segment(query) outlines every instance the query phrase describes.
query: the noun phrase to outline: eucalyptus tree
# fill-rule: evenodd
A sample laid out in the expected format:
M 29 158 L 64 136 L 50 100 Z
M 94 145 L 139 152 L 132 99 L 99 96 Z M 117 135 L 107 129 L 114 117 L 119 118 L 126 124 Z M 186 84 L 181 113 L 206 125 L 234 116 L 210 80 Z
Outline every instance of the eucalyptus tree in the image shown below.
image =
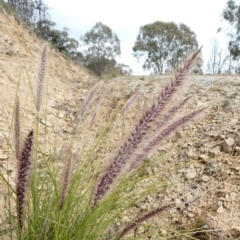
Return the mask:
M 120 45 L 120 41 L 117 35 L 112 31 L 110 27 L 98 21 L 93 27 L 93 28 L 80 38 L 80 42 L 84 49 L 83 53 L 84 55 L 84 65 L 95 73 L 96 75 L 101 76 L 107 69 L 111 68 L 116 65 L 116 60 L 115 58 L 121 54 Z
M 177 24 L 173 22 L 168 22 L 156 21 L 156 22 L 142 26 L 141 25 L 137 39 L 133 48 L 133 55 L 139 60 L 144 59 L 143 69 L 151 70 L 157 74 L 162 74 L 166 71 L 170 71 L 174 69 L 185 59 L 189 52 L 197 48 L 198 44 L 195 33 L 191 31 L 189 27 L 184 24 Z
M 228 32 L 227 35 L 228 35 L 230 39 L 228 45 L 230 52 L 230 53 L 233 58 L 233 60 L 238 60 L 240 57 L 240 4 L 238 5 L 235 0 L 229 0 L 225 9 L 223 10 L 222 15 L 223 19 L 230 24 L 231 28 L 231 32 Z

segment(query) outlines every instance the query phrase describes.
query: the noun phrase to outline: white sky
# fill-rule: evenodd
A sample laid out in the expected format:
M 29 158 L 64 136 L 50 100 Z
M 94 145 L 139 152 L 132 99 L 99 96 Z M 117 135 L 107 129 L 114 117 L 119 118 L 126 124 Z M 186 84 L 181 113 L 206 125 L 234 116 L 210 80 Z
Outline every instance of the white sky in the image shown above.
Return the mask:
M 221 21 L 221 15 L 222 11 L 226 6 L 228 0 L 120 0 L 86 0 L 82 1 L 74 0 L 46 0 L 44 1 L 50 8 L 51 20 L 57 23 L 57 28 L 61 29 L 64 27 L 70 28 L 69 36 L 78 39 L 94 26 L 96 22 L 101 22 L 110 27 L 119 38 L 121 42 L 121 57 L 118 62 L 129 65 L 135 74 L 139 75 L 148 73 L 143 71 L 141 64 L 132 56 L 132 50 L 141 26 L 158 21 L 163 21 L 165 22 L 172 21 L 176 23 L 183 23 L 190 27 L 191 30 L 195 32 L 199 45 L 203 45 L 203 57 L 206 64 L 210 50 L 210 43 L 212 38 L 216 36 L 216 32 L 218 28 L 224 25 L 224 21 Z

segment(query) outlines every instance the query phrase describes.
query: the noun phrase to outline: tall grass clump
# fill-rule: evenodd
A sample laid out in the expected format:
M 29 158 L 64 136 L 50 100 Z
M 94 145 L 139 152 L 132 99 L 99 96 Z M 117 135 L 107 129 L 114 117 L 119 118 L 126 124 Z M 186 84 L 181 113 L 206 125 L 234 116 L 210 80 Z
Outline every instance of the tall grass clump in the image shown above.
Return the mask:
M 41 114 L 41 106 L 43 102 L 43 95 L 47 62 L 47 50 L 45 46 L 41 56 L 40 67 L 35 90 L 29 77 L 29 87 L 35 109 L 35 125 L 29 126 L 25 123 L 28 130 L 28 134 L 22 144 L 23 128 L 21 118 L 21 100 L 16 97 L 13 129 L 15 141 L 14 147 L 9 149 L 13 151 L 17 164 L 17 172 L 16 185 L 12 186 L 7 178 L 1 173 L 0 177 L 8 189 L 5 214 L 8 220 L 3 234 L 11 239 L 53 239 L 57 240 L 78 239 L 123 239 L 130 232 L 142 223 L 155 216 L 175 207 L 175 202 L 162 202 L 156 207 L 143 214 L 131 214 L 136 205 L 141 205 L 145 198 L 166 187 L 166 183 L 162 181 L 144 188 L 138 188 L 148 176 L 142 174 L 145 170 L 146 159 L 160 143 L 184 124 L 190 121 L 206 108 L 201 108 L 177 118 L 177 113 L 190 98 L 177 102 L 175 106 L 169 107 L 173 102 L 173 98 L 183 83 L 189 71 L 196 61 L 202 49 L 200 49 L 190 56 L 168 84 L 161 90 L 155 100 L 149 108 L 145 110 L 126 140 L 115 153 L 106 156 L 109 160 L 103 163 L 103 159 L 94 156 L 101 144 L 111 138 L 111 130 L 114 126 L 114 122 L 122 118 L 136 98 L 140 97 L 140 90 L 124 105 L 111 114 L 107 122 L 102 122 L 102 126 L 93 143 L 87 149 L 87 153 L 74 152 L 74 146 L 78 142 L 82 132 L 88 129 L 84 120 L 89 113 L 90 106 L 96 94 L 104 84 L 101 82 L 96 84 L 90 91 L 83 105 L 74 137 L 69 140 L 64 155 L 64 167 L 57 165 L 58 156 L 54 150 L 57 146 L 51 146 L 51 154 L 47 155 L 45 151 L 46 141 L 43 145 L 40 140 L 44 134 L 44 139 L 48 142 L 48 132 L 47 127 L 43 128 L 39 121 Z M 88 125 L 92 127 L 104 99 L 110 92 L 112 85 L 108 85 L 99 99 L 92 117 Z M 129 217 L 127 221 L 123 220 L 125 216 Z M 10 141 L 6 135 L 6 142 Z

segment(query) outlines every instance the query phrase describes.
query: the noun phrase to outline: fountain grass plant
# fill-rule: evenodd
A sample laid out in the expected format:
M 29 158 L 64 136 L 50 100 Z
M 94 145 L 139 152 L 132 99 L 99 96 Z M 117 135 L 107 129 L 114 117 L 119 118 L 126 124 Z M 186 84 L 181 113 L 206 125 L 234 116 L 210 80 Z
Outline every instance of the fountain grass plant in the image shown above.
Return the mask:
M 5 214 L 8 220 L 5 224 L 5 228 L 0 234 L 11 239 L 27 240 L 52 239 L 56 240 L 79 239 L 131 239 L 127 234 L 147 220 L 172 208 L 176 207 L 174 202 L 165 202 L 143 214 L 137 213 L 134 217 L 130 214 L 132 207 L 141 204 L 146 197 L 166 188 L 166 183 L 161 179 L 156 183 L 143 188 L 138 188 L 151 176 L 144 174 L 147 164 L 145 160 L 158 145 L 162 141 L 184 124 L 188 122 L 206 108 L 202 108 L 176 119 L 176 113 L 187 102 L 187 98 L 169 110 L 168 106 L 185 79 L 187 74 L 198 58 L 201 48 L 189 57 L 165 88 L 161 90 L 152 105 L 144 112 L 127 139 L 122 145 L 114 157 L 103 167 L 102 159 L 92 159 L 101 142 L 111 138 L 110 127 L 123 116 L 140 92 L 113 113 L 107 122 L 102 122 L 103 126 L 86 156 L 80 156 L 77 166 L 73 167 L 73 146 L 78 141 L 79 135 L 84 129 L 83 120 L 87 113 L 93 97 L 103 83 L 98 83 L 93 87 L 85 101 L 75 135 L 69 142 L 65 155 L 65 168 L 59 168 L 55 161 L 56 155 L 54 151 L 56 146 L 51 146 L 52 151 L 49 157 L 45 154 L 45 148 L 39 143 L 40 131 L 44 131 L 46 145 L 48 140 L 48 127 L 40 127 L 42 96 L 45 83 L 45 72 L 47 61 L 47 50 L 45 46 L 41 56 L 40 67 L 36 87 L 34 87 L 29 76 L 29 91 L 35 104 L 36 120 L 34 126 L 29 126 L 29 132 L 25 137 L 25 141 L 20 141 L 23 137 L 21 115 L 21 98 L 19 101 L 17 89 L 14 117 L 10 127 L 14 133 L 15 143 L 12 149 L 10 142 L 11 136 L 4 136 L 9 145 L 9 150 L 14 153 L 17 163 L 17 173 L 16 186 L 11 185 L 8 177 L 0 173 L 0 178 L 7 187 L 8 191 L 5 212 L 0 214 Z M 101 105 L 112 86 L 108 86 L 99 101 L 91 121 L 91 127 Z M 168 170 L 164 166 L 158 172 L 160 173 Z M 127 221 L 121 220 L 127 215 L 131 219 Z

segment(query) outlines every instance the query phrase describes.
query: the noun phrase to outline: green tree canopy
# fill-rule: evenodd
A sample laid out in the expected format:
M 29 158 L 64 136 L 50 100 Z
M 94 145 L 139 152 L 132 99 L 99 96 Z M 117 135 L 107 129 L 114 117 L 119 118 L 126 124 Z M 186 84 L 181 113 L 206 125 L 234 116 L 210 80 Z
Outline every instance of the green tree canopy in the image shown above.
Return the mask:
M 34 28 L 35 33 L 41 38 L 47 41 L 50 41 L 50 36 L 48 35 L 51 35 L 50 32 L 53 31 L 56 25 L 56 23 L 47 19 L 43 19 L 43 20 L 37 22 Z
M 176 67 L 188 55 L 189 51 L 194 49 L 198 47 L 195 33 L 191 31 L 189 27 L 184 24 L 180 24 L 178 25 L 172 22 L 165 22 L 157 21 L 153 23 L 141 26 L 137 39 L 133 48 L 133 54 L 138 60 L 142 58 L 146 60 L 143 65 L 143 69 L 153 70 L 154 73 L 158 74 L 162 74 L 166 70 L 170 71 Z
M 50 31 L 48 35 L 49 41 L 53 43 L 59 50 L 59 51 L 72 55 L 76 52 L 79 45 L 78 41 L 75 39 L 69 37 L 68 34 L 69 29 L 64 27 L 62 31 L 54 29 Z
M 38 21 L 34 30 L 37 34 L 40 37 L 47 41 L 52 43 L 55 47 L 57 47 L 59 51 L 71 56 L 72 57 L 80 61 L 80 62 L 84 61 L 81 59 L 83 58 L 82 53 L 81 53 L 77 50 L 79 46 L 79 44 L 77 40 L 69 37 L 68 34 L 69 29 L 67 28 L 63 28 L 63 30 L 59 30 L 55 29 L 56 23 L 46 19 L 43 20 L 39 21 Z
M 105 25 L 100 22 L 97 22 L 94 27 L 83 36 L 80 39 L 82 46 L 85 48 L 84 53 L 84 65 L 94 72 L 99 76 L 105 71 L 110 68 L 116 65 L 116 61 L 115 58 L 120 55 L 121 51 L 120 50 L 120 41 L 116 34 L 112 32 L 112 31 L 109 27 Z
M 229 33 L 228 32 L 228 36 L 230 37 L 229 43 L 229 47 L 230 53 L 232 56 L 234 60 L 239 59 L 240 57 L 240 5 L 237 5 L 235 1 L 236 0 L 229 0 L 226 7 L 223 11 L 222 15 L 224 20 L 226 20 L 233 28 L 233 32 Z

